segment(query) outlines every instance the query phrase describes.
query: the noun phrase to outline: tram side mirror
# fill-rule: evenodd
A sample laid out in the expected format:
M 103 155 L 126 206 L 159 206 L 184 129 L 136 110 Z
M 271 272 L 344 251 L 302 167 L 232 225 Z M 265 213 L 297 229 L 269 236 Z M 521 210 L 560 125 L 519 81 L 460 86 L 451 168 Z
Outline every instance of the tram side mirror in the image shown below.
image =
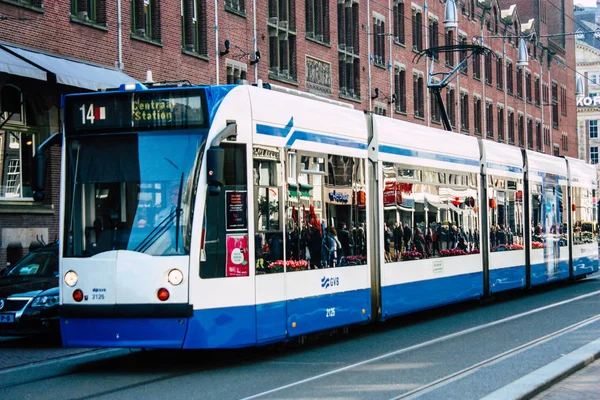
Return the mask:
M 207 152 L 207 181 L 209 188 L 209 193 L 212 195 L 216 195 L 220 192 L 219 187 L 224 185 L 224 159 L 225 153 L 224 149 L 219 146 L 211 146 Z
M 45 196 L 45 182 L 48 157 L 47 153 L 52 146 L 62 144 L 62 136 L 60 132 L 56 132 L 44 141 L 37 149 L 34 159 L 32 171 L 33 195 L 35 201 L 43 201 Z
M 48 156 L 44 153 L 37 152 L 34 157 L 34 161 L 32 165 L 32 171 L 33 193 L 34 201 L 43 201 L 45 196 L 45 180 L 47 164 Z

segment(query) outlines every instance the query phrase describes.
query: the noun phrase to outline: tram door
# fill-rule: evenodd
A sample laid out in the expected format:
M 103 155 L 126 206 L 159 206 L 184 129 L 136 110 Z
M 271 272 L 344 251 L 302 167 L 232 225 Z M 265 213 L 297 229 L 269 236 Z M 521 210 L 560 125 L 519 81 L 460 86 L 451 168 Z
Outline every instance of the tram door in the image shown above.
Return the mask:
M 252 222 L 254 227 L 255 283 L 256 313 L 256 333 L 258 343 L 283 338 L 287 335 L 286 329 L 287 311 L 285 299 L 285 281 L 284 266 L 286 259 L 286 242 L 284 238 L 284 199 L 283 178 L 284 172 L 283 161 L 283 150 L 275 147 L 254 145 L 252 154 L 253 204 L 254 213 Z

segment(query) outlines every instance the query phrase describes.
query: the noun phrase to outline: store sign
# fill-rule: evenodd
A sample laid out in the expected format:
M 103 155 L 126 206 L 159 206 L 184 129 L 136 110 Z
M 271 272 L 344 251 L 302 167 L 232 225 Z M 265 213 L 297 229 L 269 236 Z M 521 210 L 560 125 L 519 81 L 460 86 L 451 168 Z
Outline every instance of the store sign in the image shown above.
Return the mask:
M 279 162 L 280 158 L 280 154 L 279 151 L 276 151 L 259 147 L 254 147 L 253 150 L 253 158 L 256 159 L 275 161 Z
M 585 97 L 579 98 L 576 100 L 576 104 L 578 107 L 581 106 L 600 106 L 600 96 L 595 96 L 593 97 Z
M 329 203 L 343 204 L 347 204 L 351 203 L 352 198 L 353 194 L 352 189 L 341 189 L 338 188 L 334 189 L 330 189 L 326 196 L 326 201 Z

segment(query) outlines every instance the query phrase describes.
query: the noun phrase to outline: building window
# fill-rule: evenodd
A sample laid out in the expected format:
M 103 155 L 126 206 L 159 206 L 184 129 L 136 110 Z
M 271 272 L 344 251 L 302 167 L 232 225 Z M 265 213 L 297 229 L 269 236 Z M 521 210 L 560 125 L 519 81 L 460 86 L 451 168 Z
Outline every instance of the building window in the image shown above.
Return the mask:
M 412 11 L 412 28 L 413 46 L 413 50 L 417 51 L 421 51 L 423 49 L 422 16 L 422 11 L 414 9 Z
M 482 117 L 483 119 L 482 109 L 481 98 L 475 95 L 474 100 L 474 130 L 475 134 L 481 135 L 482 133 Z
M 232 60 L 226 60 L 226 84 L 237 84 L 240 80 L 243 81 L 247 79 L 247 64 L 240 62 Z
M 508 94 L 513 95 L 513 74 L 512 63 L 507 61 L 506 66 L 507 92 Z
M 497 56 L 496 65 L 496 74 L 497 88 L 500 90 L 504 89 L 503 88 L 503 60 L 501 57 Z
M 225 0 L 225 9 L 228 10 L 236 12 L 242 14 L 246 14 L 245 4 L 245 0 Z
M 329 0 L 306 0 L 306 37 L 324 43 L 330 43 L 330 25 Z
M 11 85 L 5 85 L 0 92 L 0 128 L 6 123 L 15 124 L 22 124 L 25 122 L 24 117 L 24 104 L 23 93 L 18 87 Z M 0 152 L 0 160 L 3 158 Z
M 387 108 L 384 104 L 378 103 L 376 104 L 375 105 L 375 114 L 383 116 L 386 116 L 387 112 Z
M 464 131 L 468 132 L 469 130 L 469 102 L 468 93 L 466 92 L 461 92 L 461 129 Z
M 565 151 L 568 151 L 568 134 L 565 132 L 563 132 L 561 138 L 562 149 Z
M 493 33 L 497 35 L 499 32 L 499 22 L 498 11 L 496 7 L 495 8 L 494 6 L 492 15 L 493 21 Z
M 429 21 L 429 48 L 439 47 L 439 39 L 438 34 L 439 36 L 438 27 L 438 20 L 433 18 L 432 17 Z M 439 52 L 435 52 L 434 55 L 434 59 L 439 62 Z
M 532 86 L 531 73 L 532 72 L 526 71 L 526 78 L 525 76 L 526 84 L 526 101 L 529 103 L 533 102 L 532 101 Z
M 518 146 L 523 147 L 524 145 L 524 117 L 522 114 L 518 114 L 517 130 L 518 138 Z
M 481 79 L 481 64 L 480 55 L 476 53 L 473 53 L 472 57 L 473 61 L 472 63 L 473 67 L 473 78 L 479 80 Z
M 295 0 L 281 0 L 277 1 L 270 1 L 268 8 L 269 15 L 268 20 L 269 52 L 269 76 L 276 79 L 281 78 L 285 80 L 296 81 L 296 40 L 295 17 Z
M 185 51 L 191 52 L 202 55 L 207 55 L 207 35 L 206 28 L 208 24 L 206 16 L 206 2 L 202 0 L 182 0 L 182 21 L 183 33 L 182 37 L 183 47 Z
M 440 123 L 441 119 L 441 113 L 439 105 L 437 100 L 435 96 L 434 97 L 432 91 L 431 94 L 430 98 L 431 118 L 432 122 Z M 434 82 L 432 83 L 440 83 L 438 82 L 432 81 Z
M 394 78 L 396 101 L 396 111 L 402 113 L 406 113 L 407 109 L 406 106 L 406 70 L 396 65 Z
M 381 67 L 385 68 L 385 39 L 386 39 L 384 18 L 378 16 L 373 16 L 373 46 L 374 64 Z
M 486 132 L 487 138 L 493 139 L 494 137 L 493 126 L 494 128 L 493 111 L 493 106 L 492 102 L 487 102 L 486 105 Z
M 535 104 L 536 106 L 540 106 L 540 79 L 537 75 L 535 78 L 534 88 L 535 100 Z
M 448 117 L 450 121 L 451 126 L 456 126 L 456 110 L 454 89 L 450 87 L 448 87 L 446 93 L 446 109 Z
M 529 149 L 533 149 L 533 121 L 531 117 L 528 117 L 527 120 L 527 146 Z
M 554 80 L 552 83 L 552 115 L 553 127 L 558 129 L 559 125 L 558 101 L 558 88 L 557 84 Z
M 537 121 L 536 122 L 536 151 L 541 151 L 542 149 L 542 127 L 541 122 Z
M 414 97 L 413 102 L 414 100 L 414 113 L 415 117 L 423 118 L 425 117 L 424 112 L 424 80 L 422 74 L 414 74 L 413 79 L 414 84 L 413 89 Z
M 339 69 L 338 68 L 340 95 L 356 99 L 360 99 L 360 80 L 359 45 L 359 3 L 349 0 L 345 0 L 337 3 L 338 27 L 338 47 Z
M 554 144 L 553 149 L 553 155 L 557 157 L 561 156 L 560 155 L 559 146 L 558 144 Z
M 394 40 L 396 43 L 403 44 L 405 43 L 405 26 L 404 13 L 405 15 L 404 8 L 405 6 L 404 1 L 400 1 L 396 0 L 394 3 Z
M 461 49 L 459 53 L 459 62 L 461 62 L 467 58 L 467 50 L 463 50 Z M 466 75 L 468 72 L 468 63 L 464 63 L 462 67 L 461 68 L 461 72 Z M 460 44 L 462 45 L 466 45 L 467 43 L 467 39 L 466 37 L 461 35 L 459 39 Z
M 470 20 L 474 20 L 475 18 L 475 0 L 468 0 L 469 2 L 469 14 Z
M 522 98 L 523 96 L 523 71 L 522 67 L 517 67 L 516 76 L 516 94 L 517 98 Z
M 597 146 L 593 146 L 591 147 L 590 148 L 590 163 L 593 164 L 598 164 L 598 148 Z
M 498 132 L 498 141 L 504 141 L 504 134 L 505 130 L 504 121 L 504 109 L 500 107 L 499 106 L 497 110 L 498 120 L 497 126 Z
M 445 37 L 445 44 L 446 46 L 450 46 L 454 44 L 454 31 L 450 29 L 446 32 Z M 454 67 L 454 52 L 449 51 L 444 54 L 446 54 L 445 59 L 445 65 L 452 68 Z
M 544 135 L 544 144 L 545 146 L 549 146 L 551 142 L 551 132 L 549 127 L 545 126 L 543 127 Z
M 492 54 L 493 53 L 489 52 L 485 54 L 485 80 L 486 84 L 491 85 L 489 86 L 493 85 L 493 77 L 492 75 L 493 73 Z
M 33 142 L 33 134 L 10 130 L 0 130 L 0 143 L 2 155 L 0 159 L 0 198 L 10 199 L 21 198 L 31 198 L 33 195 L 31 178 L 32 174 L 33 158 L 35 146 Z
M 566 87 L 562 85 L 561 84 L 560 93 L 561 113 L 563 116 L 567 116 L 567 94 Z
M 160 9 L 160 0 L 131 0 L 131 6 L 132 14 L 131 23 L 133 34 L 140 37 L 150 40 L 160 42 L 161 38 Z
M 89 0 L 71 0 L 71 15 L 79 19 L 99 24 L 106 24 L 106 6 L 105 1 Z
M 508 141 L 511 145 L 515 143 L 515 127 L 514 112 L 510 110 L 508 112 Z
M 543 82 L 542 87 L 543 105 L 548 105 L 549 103 L 549 89 L 547 84 Z
M 598 120 L 590 120 L 589 123 L 589 138 L 592 139 L 597 139 L 598 137 Z

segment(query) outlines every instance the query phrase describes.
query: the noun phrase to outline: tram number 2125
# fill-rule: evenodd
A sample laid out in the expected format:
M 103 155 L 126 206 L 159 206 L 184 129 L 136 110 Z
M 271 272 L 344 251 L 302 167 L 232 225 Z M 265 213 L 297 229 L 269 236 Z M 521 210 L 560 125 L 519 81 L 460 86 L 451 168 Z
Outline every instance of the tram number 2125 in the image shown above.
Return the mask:
M 335 308 L 326 308 L 326 318 L 335 317 Z

